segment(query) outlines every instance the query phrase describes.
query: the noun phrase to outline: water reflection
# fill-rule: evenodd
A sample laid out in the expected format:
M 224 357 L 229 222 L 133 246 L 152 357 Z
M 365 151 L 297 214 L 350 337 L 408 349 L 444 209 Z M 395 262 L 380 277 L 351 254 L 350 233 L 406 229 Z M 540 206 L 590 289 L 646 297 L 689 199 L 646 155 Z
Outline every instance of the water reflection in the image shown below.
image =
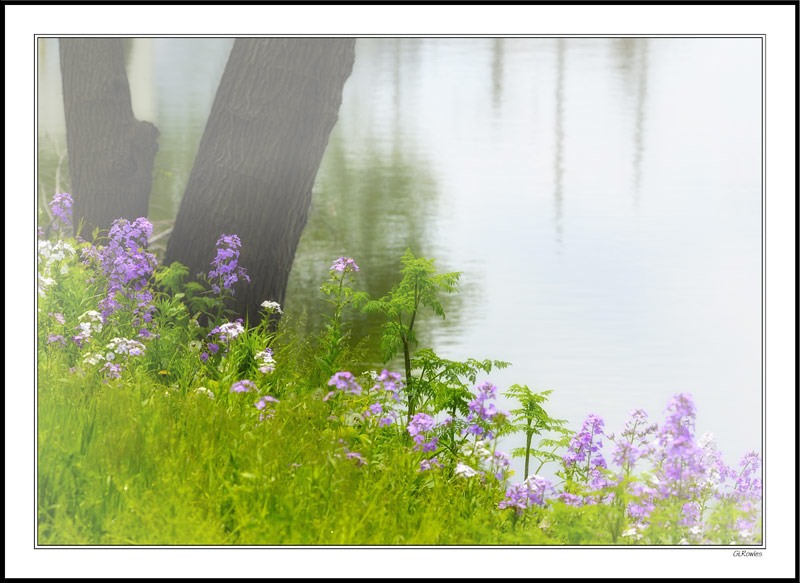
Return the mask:
M 492 42 L 492 104 L 496 115 L 502 103 L 503 81 L 504 38 L 495 38 Z
M 563 178 L 564 174 L 563 151 L 564 131 L 563 127 L 564 111 L 564 67 L 566 47 L 565 39 L 557 39 L 556 52 L 555 114 L 554 181 L 554 227 L 556 235 L 557 252 L 561 253 L 563 245 L 563 227 L 562 223 L 563 205 Z
M 648 53 L 649 41 L 645 38 L 621 38 L 614 41 L 613 48 L 618 61 L 617 66 L 619 70 L 628 94 L 634 98 L 634 125 L 633 140 L 634 146 L 633 165 L 634 202 L 638 205 L 639 201 L 644 149 L 645 104 L 647 93 L 648 63 L 649 65 Z

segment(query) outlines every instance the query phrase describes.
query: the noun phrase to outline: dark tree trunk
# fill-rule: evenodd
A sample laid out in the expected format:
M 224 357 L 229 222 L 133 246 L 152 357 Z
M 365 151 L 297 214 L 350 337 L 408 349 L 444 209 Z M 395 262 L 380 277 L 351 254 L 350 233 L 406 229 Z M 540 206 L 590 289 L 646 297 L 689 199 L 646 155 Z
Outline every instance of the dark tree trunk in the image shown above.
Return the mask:
M 239 264 L 247 269 L 252 283 L 237 284 L 234 309 L 254 323 L 259 320 L 259 306 L 265 299 L 283 304 L 287 282 L 298 243 L 307 218 L 314 181 L 331 131 L 337 119 L 344 84 L 350 74 L 354 60 L 355 39 L 236 39 L 219 86 L 166 251 L 166 262 L 178 261 L 190 268 L 190 274 L 207 273 L 215 253 L 215 243 L 221 234 L 238 234 L 242 242 Z
M 107 231 L 115 219 L 122 217 L 131 220 L 147 215 L 157 143 L 158 131 L 153 124 L 135 119 L 132 109 L 130 91 L 124 64 L 122 38 L 61 38 L 59 43 L 68 154 L 73 200 L 73 214 L 75 229 L 82 218 L 86 227 L 82 231 L 85 237 L 96 227 Z

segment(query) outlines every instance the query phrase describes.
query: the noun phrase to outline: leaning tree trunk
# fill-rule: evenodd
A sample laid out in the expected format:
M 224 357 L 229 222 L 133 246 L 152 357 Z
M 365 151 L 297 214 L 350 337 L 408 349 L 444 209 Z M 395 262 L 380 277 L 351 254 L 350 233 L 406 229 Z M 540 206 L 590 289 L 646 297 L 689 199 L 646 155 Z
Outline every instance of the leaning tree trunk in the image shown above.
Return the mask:
M 96 227 L 106 231 L 115 219 L 122 217 L 130 220 L 147 215 L 157 143 L 158 131 L 153 124 L 135 119 L 132 109 L 130 91 L 125 69 L 121 38 L 60 38 L 59 43 L 68 154 L 73 200 L 73 214 L 75 230 L 80 220 L 84 219 L 83 235 L 89 234 Z
M 239 264 L 248 270 L 252 283 L 236 286 L 234 309 L 254 323 L 259 320 L 259 306 L 265 299 L 283 304 L 287 282 L 297 246 L 306 221 L 314 182 L 330 133 L 337 119 L 344 84 L 350 74 L 354 60 L 355 39 L 290 39 L 262 38 L 235 40 L 220 83 L 166 250 L 166 262 L 178 261 L 190 268 L 190 274 L 208 273 L 215 251 L 215 243 L 222 234 L 237 234 L 242 242 Z

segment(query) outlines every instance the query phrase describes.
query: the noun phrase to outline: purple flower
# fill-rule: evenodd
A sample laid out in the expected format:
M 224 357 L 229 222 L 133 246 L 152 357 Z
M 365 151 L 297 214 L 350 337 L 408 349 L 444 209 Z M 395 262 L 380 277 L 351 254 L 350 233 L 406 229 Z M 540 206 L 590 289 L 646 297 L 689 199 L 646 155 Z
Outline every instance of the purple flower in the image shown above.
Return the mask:
M 49 315 L 49 316 L 54 318 L 58 323 L 64 325 L 65 323 L 65 319 L 62 313 L 53 313 L 51 312 L 47 314 Z
M 592 414 L 587 417 L 580 432 L 572 437 L 567 452 L 562 458 L 566 467 L 570 467 L 574 464 L 585 461 L 587 462 L 586 468 L 587 472 L 594 456 L 594 465 L 602 464 L 602 467 L 606 467 L 605 461 L 599 451 L 602 446 L 602 440 L 604 421 L 598 416 Z
M 498 504 L 499 509 L 511 508 L 515 508 L 515 512 L 519 515 L 523 513 L 525 509 L 534 506 L 544 506 L 546 499 L 546 495 L 548 491 L 552 490 L 552 484 L 546 479 L 537 475 L 532 475 L 522 484 L 510 486 L 506 492 L 506 498 Z
M 152 232 L 152 225 L 145 217 L 140 217 L 132 223 L 122 218 L 115 220 L 109 232 L 109 245 L 101 248 L 88 247 L 82 251 L 83 257 L 82 261 L 88 265 L 96 263 L 106 282 L 106 294 L 99 304 L 104 322 L 122 307 L 123 300 L 129 304 L 134 315 L 134 325 L 151 321 L 154 309 L 152 305 L 153 295 L 147 286 L 149 280 L 157 266 L 155 255 L 146 251 L 147 241 Z
M 254 405 L 257 409 L 261 410 L 265 408 L 268 402 L 280 403 L 279 400 L 269 395 L 266 395 L 261 397 L 256 401 Z
M 71 226 L 71 221 L 72 213 L 71 209 L 73 202 L 72 197 L 67 193 L 59 193 L 61 194 L 56 194 L 50 204 L 51 210 L 55 218 L 54 224 L 57 228 L 59 219 L 63 222 L 65 226 Z
M 353 259 L 351 258 L 340 257 L 332 264 L 330 269 L 331 271 L 346 272 L 355 272 L 359 271 L 359 267 L 355 263 Z
M 433 417 L 424 413 L 417 413 L 412 418 L 408 425 L 407 430 L 411 436 L 415 436 L 420 433 L 429 431 L 433 429 L 434 423 Z
M 443 464 L 435 457 L 430 459 L 424 459 L 420 461 L 420 468 L 416 471 L 421 472 L 431 470 L 437 468 L 442 468 Z
M 356 452 L 349 452 L 345 454 L 347 459 L 355 459 L 357 464 L 359 467 L 365 465 L 367 462 L 360 453 Z
M 361 386 L 356 383 L 354 377 L 350 372 L 343 371 L 335 373 L 327 383 L 330 386 L 335 386 L 336 389 L 349 392 L 353 394 L 360 395 L 362 390 Z
M 249 380 L 245 379 L 245 380 L 238 381 L 231 386 L 230 392 L 254 392 L 258 390 L 255 383 Z
M 237 235 L 228 235 L 222 234 L 216 243 L 217 249 L 216 257 L 211 263 L 213 269 L 208 272 L 208 278 L 213 280 L 211 287 L 215 294 L 220 294 L 222 287 L 230 292 L 232 296 L 236 293 L 233 287 L 234 283 L 238 282 L 240 277 L 250 283 L 250 279 L 245 268 L 238 265 L 239 249 L 241 246 L 241 241 Z
M 399 396 L 399 392 L 405 388 L 405 386 L 401 379 L 401 375 L 398 373 L 392 373 L 384 369 L 379 376 L 375 377 L 376 383 L 372 388 L 373 391 L 383 390 L 391 393 L 392 397 L 396 402 L 400 401 Z
M 59 342 L 63 348 L 66 346 L 66 342 L 63 336 L 64 335 L 60 335 L 50 334 L 48 336 L 47 344 L 52 344 L 50 343 Z

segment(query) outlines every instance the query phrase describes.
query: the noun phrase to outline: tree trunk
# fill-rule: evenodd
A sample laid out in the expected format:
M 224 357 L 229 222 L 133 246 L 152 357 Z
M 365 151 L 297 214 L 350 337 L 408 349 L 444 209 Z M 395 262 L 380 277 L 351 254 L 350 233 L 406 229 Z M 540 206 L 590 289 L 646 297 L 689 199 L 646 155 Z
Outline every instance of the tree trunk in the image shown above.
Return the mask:
M 80 220 L 84 220 L 84 237 L 96 227 L 107 231 L 115 219 L 122 217 L 131 220 L 147 215 L 157 143 L 158 131 L 153 124 L 135 119 L 132 109 L 130 91 L 125 69 L 121 38 L 61 38 L 59 44 L 67 143 L 72 195 L 74 200 L 73 213 L 75 230 Z
M 238 234 L 242 242 L 239 264 L 248 270 L 252 283 L 237 284 L 234 309 L 254 323 L 259 320 L 259 306 L 265 299 L 283 304 L 287 282 L 298 243 L 307 218 L 314 181 L 331 131 L 337 119 L 344 84 L 350 74 L 354 60 L 354 39 L 261 39 L 236 39 L 220 83 L 167 247 L 166 262 L 178 261 L 190 268 L 190 274 L 207 273 L 215 253 L 215 243 L 221 234 Z

